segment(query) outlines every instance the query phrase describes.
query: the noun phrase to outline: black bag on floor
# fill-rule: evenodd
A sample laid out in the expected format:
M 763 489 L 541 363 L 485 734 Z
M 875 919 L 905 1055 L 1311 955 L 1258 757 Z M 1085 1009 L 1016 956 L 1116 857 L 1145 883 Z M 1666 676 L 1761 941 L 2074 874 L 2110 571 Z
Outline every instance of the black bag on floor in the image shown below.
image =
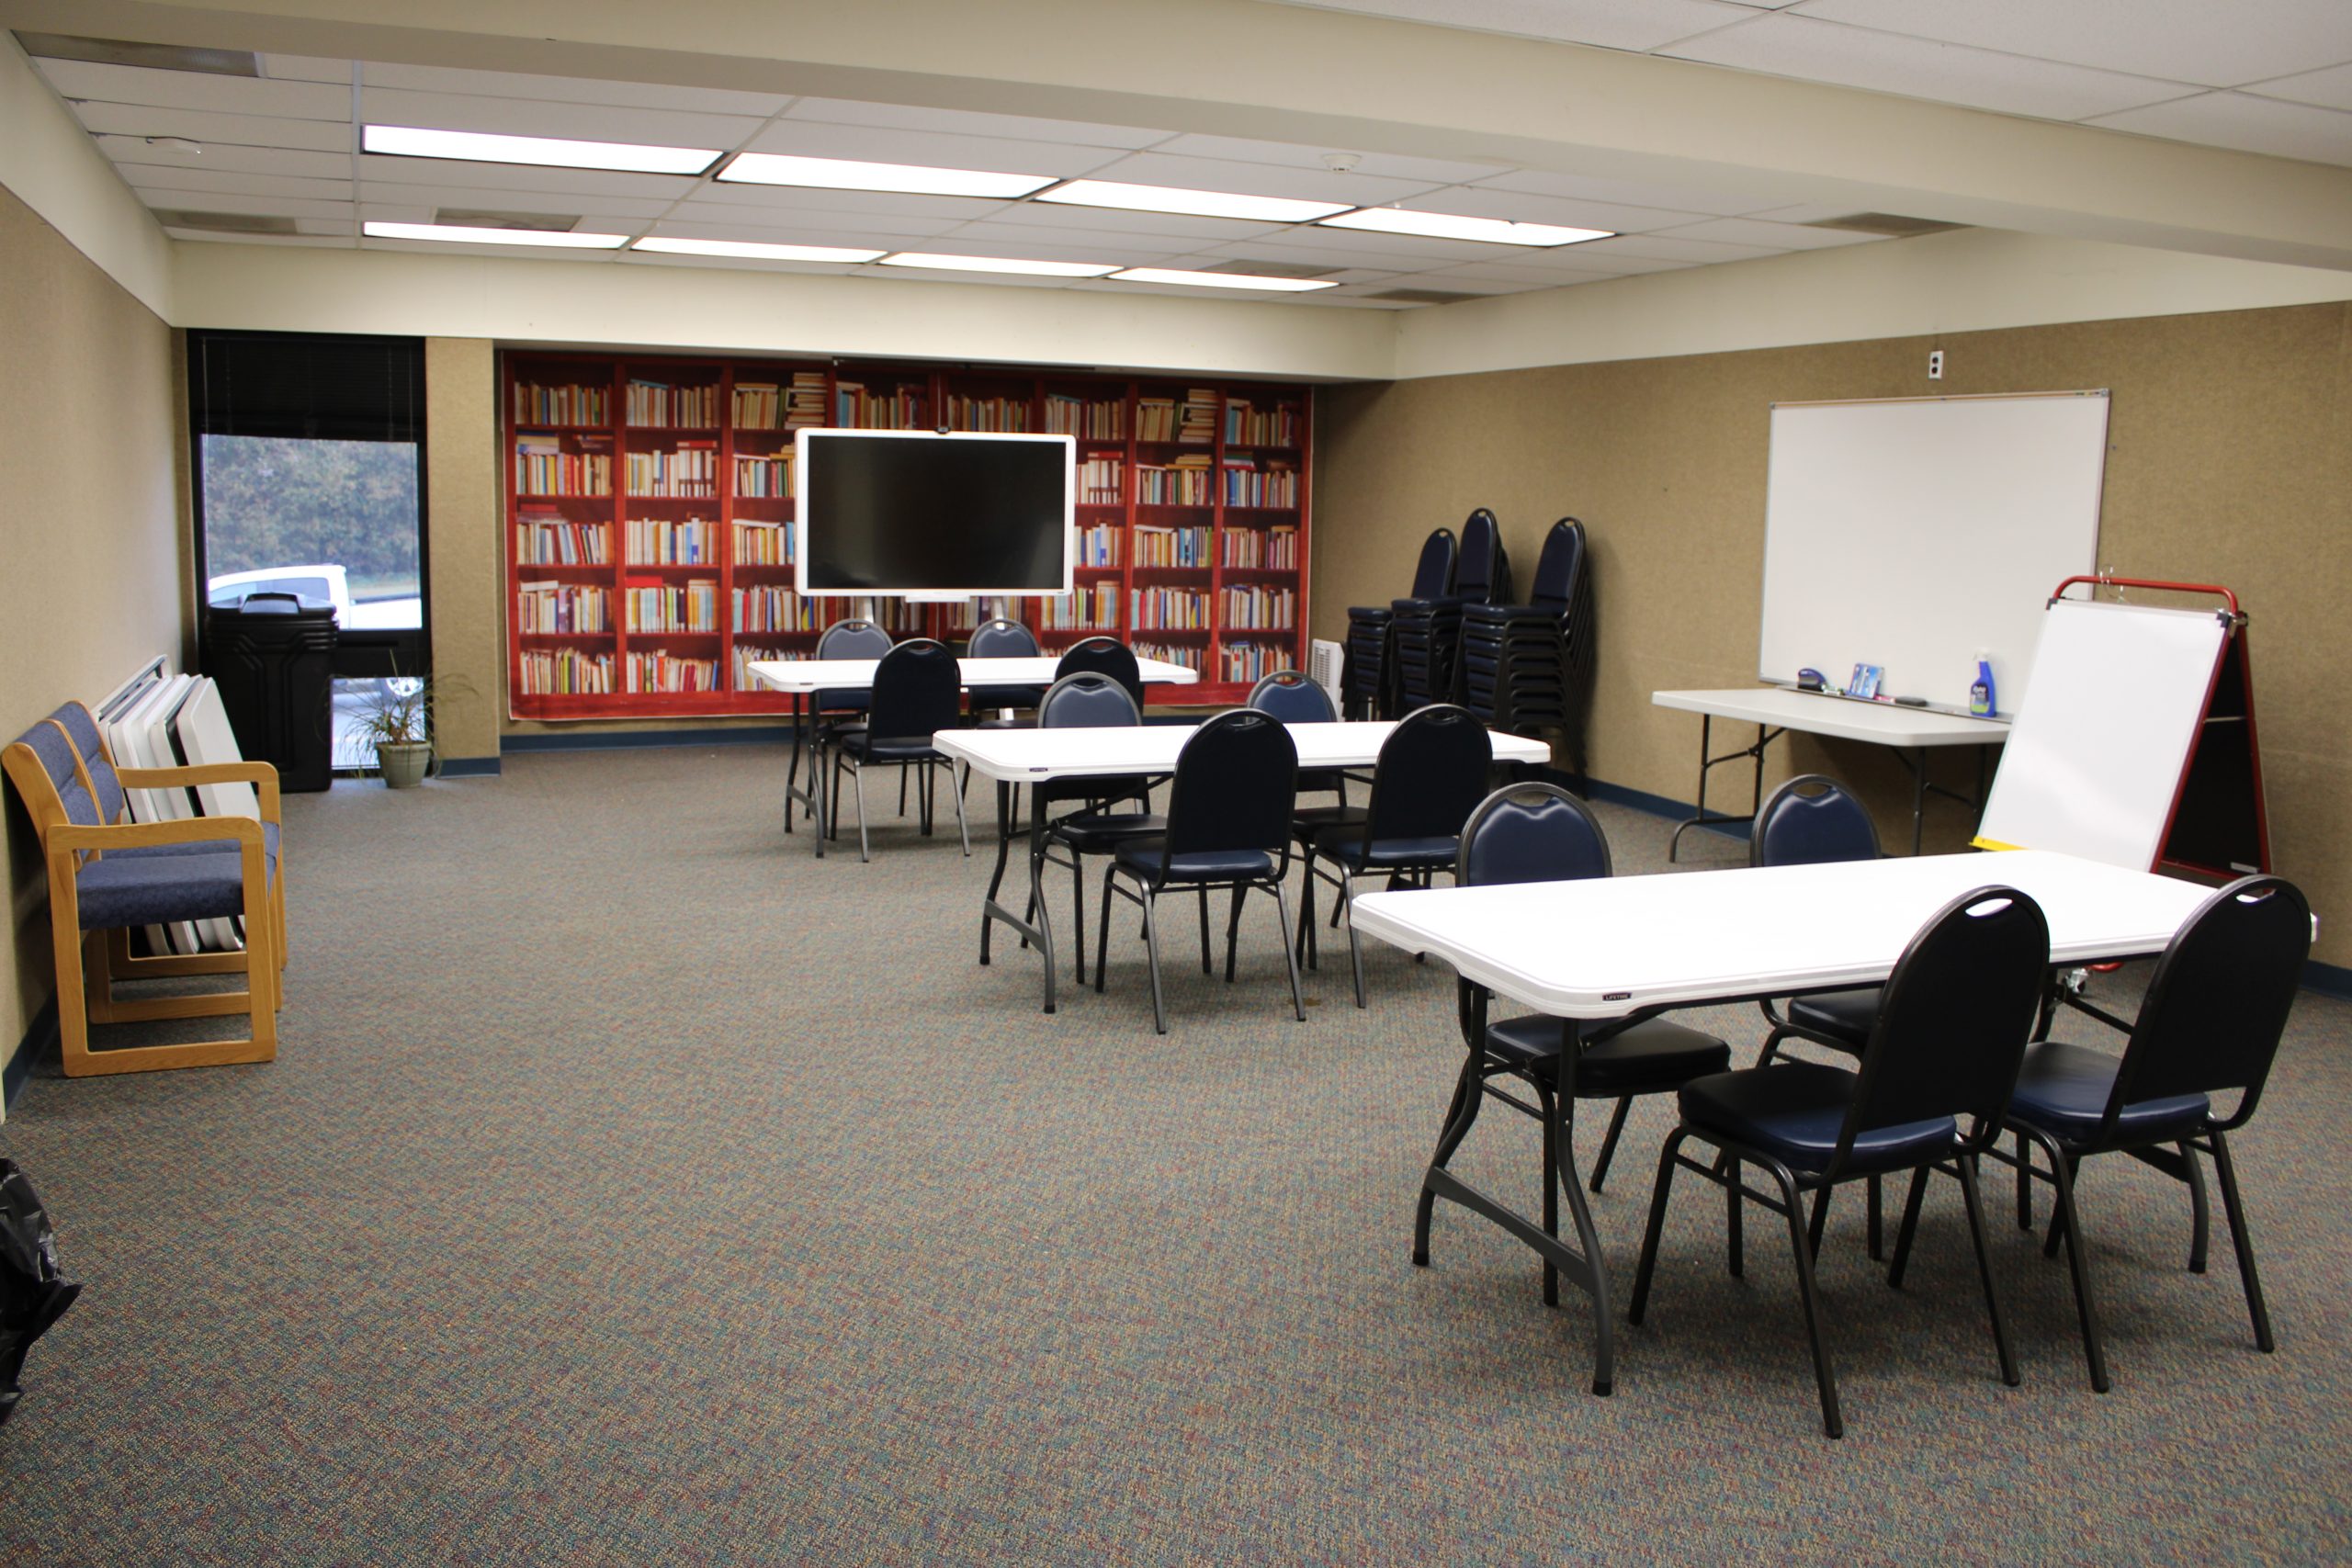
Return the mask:
M 52 1227 L 34 1190 L 13 1161 L 0 1157 L 0 1426 L 7 1421 L 22 1394 L 17 1381 L 28 1350 L 70 1307 L 83 1287 L 60 1276 Z

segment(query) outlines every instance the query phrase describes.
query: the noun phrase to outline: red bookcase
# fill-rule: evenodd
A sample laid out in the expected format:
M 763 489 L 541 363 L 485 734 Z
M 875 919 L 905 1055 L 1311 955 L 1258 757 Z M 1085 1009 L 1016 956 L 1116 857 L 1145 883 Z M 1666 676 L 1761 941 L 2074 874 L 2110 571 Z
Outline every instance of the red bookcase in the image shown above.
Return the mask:
M 510 712 L 533 720 L 776 713 L 785 700 L 752 685 L 744 668 L 751 660 L 808 657 L 824 625 L 853 613 L 854 600 L 800 599 L 792 592 L 793 434 L 804 426 L 1069 433 L 1077 438 L 1079 557 L 1072 596 L 1012 600 L 1009 612 L 1035 628 L 1049 654 L 1097 632 L 1120 637 L 1141 653 L 1198 668 L 1201 685 L 1156 693 L 1183 703 L 1235 704 L 1264 672 L 1305 666 L 1312 395 L 1304 386 L 1193 379 L 1126 379 L 1012 369 L 956 370 L 860 363 L 515 353 L 502 363 Z M 995 604 L 916 604 L 883 598 L 876 616 L 895 634 L 960 641 Z

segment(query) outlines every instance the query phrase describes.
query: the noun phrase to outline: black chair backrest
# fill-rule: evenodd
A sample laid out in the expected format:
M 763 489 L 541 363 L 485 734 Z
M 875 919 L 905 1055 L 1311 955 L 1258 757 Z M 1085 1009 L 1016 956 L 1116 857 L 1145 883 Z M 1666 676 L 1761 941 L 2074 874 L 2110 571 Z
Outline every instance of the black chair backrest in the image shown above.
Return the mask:
M 967 656 L 975 658 L 1012 658 L 1039 656 L 1040 646 L 1033 630 L 1019 621 L 999 617 L 987 621 L 976 627 L 967 642 Z
M 1584 525 L 1572 516 L 1558 520 L 1547 534 L 1541 551 L 1531 590 L 1530 604 L 1555 614 L 1566 614 L 1571 604 L 1579 577 L 1586 568 L 1587 547 Z
M 916 638 L 897 645 L 882 657 L 874 680 L 867 731 L 878 739 L 928 739 L 940 731 L 957 728 L 960 716 L 960 683 L 956 659 L 944 645 L 932 638 Z
M 852 617 L 831 623 L 820 636 L 813 657 L 819 660 L 879 660 L 889 652 L 894 643 L 889 632 L 869 619 Z M 856 688 L 820 689 L 812 694 L 812 705 L 818 711 L 864 707 L 870 698 L 867 691 Z
M 1376 763 L 1364 830 L 1366 841 L 1460 835 L 1469 816 L 1486 794 L 1492 761 L 1491 741 L 1484 727 L 1469 710 L 1448 703 L 1419 707 L 1401 720 L 1382 746 Z
M 1304 672 L 1295 670 L 1281 670 L 1261 679 L 1250 692 L 1247 706 L 1271 715 L 1284 723 L 1336 722 L 1339 716 L 1329 695 Z
M 2238 1107 L 2222 1124 L 2233 1128 L 2251 1115 L 2265 1084 L 2301 980 L 2311 941 L 2310 906 L 2299 888 L 2277 876 L 2250 874 L 2213 893 L 2167 946 L 2151 979 L 2117 1076 L 2103 1133 L 2126 1104 L 2169 1096 L 2243 1090 Z
M 1111 637 L 1092 637 L 1073 645 L 1059 657 L 1055 672 L 1056 680 L 1082 671 L 1107 674 L 1126 687 L 1139 712 L 1144 705 L 1143 687 L 1136 657 L 1125 644 Z
M 1187 739 L 1178 755 L 1168 804 L 1164 857 L 1225 851 L 1263 851 L 1274 855 L 1277 877 L 1286 872 L 1295 790 L 1296 750 L 1283 724 L 1271 716 L 1247 707 L 1220 712 L 1202 724 Z
M 2039 904 L 2015 888 L 1986 885 L 1947 903 L 1910 941 L 1885 984 L 1832 1169 L 1843 1165 L 1858 1134 L 1948 1115 L 1961 1119 L 1962 1137 L 1980 1148 L 1997 1134 L 2037 1016 L 2050 959 L 2049 928 Z
M 1462 829 L 1455 870 L 1457 886 L 1609 877 L 1612 861 L 1605 834 L 1587 806 L 1571 793 L 1556 784 L 1531 782 L 1504 785 L 1481 801 Z
M 1465 521 L 1452 593 L 1468 602 L 1482 604 L 1506 604 L 1510 602 L 1510 570 L 1497 520 L 1491 512 L 1482 507 L 1475 510 Z
M 1445 597 L 1453 592 L 1457 562 L 1457 542 L 1451 529 L 1442 527 L 1433 531 L 1425 541 L 1418 561 L 1409 597 L 1419 599 Z
M 1037 724 L 1042 728 L 1131 727 L 1140 723 L 1140 715 L 1129 692 L 1112 676 L 1091 671 L 1082 671 L 1064 676 L 1048 688 L 1038 705 Z
M 1771 792 L 1758 811 L 1751 829 L 1750 863 L 1758 866 L 1804 864 L 1877 859 L 1883 853 L 1873 820 L 1860 802 L 1834 780 L 1817 773 L 1791 778 Z

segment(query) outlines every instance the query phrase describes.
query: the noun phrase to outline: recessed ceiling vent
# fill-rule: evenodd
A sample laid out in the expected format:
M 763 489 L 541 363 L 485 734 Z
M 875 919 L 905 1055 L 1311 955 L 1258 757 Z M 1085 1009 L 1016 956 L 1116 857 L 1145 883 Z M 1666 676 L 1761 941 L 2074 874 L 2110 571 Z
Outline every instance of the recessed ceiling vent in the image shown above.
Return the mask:
M 281 216 L 166 209 L 156 209 L 153 215 L 165 228 L 231 233 L 277 235 L 293 235 L 299 232 L 294 219 Z
M 540 213 L 480 209 L 440 208 L 435 212 L 435 223 L 478 228 L 556 232 L 566 232 L 574 230 L 581 220 L 580 217 Z
M 1296 279 L 1317 279 L 1329 276 L 1340 268 L 1310 264 L 1235 259 L 1219 262 L 1198 269 L 1202 271 Z
M 1862 212 L 1813 221 L 1799 226 L 1888 237 L 1911 237 L 1969 227 L 1963 224 L 1874 212 Z
M 14 35 L 28 55 L 32 57 L 256 78 L 262 73 L 254 52 L 180 46 L 19 30 Z
M 1488 297 L 1481 294 L 1407 288 L 1387 290 L 1368 296 L 1372 299 L 1399 303 L 1440 305 Z

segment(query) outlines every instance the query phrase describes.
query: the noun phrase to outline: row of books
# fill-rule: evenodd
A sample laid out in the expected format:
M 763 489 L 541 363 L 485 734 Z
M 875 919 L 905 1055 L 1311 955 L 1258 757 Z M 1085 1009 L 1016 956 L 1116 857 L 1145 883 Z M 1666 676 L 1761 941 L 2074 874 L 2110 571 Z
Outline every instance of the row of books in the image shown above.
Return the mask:
M 1279 570 L 1297 570 L 1297 529 L 1294 526 L 1282 525 L 1262 529 L 1227 527 L 1223 533 L 1223 565 L 1232 568 Z
M 1136 524 L 1134 529 L 1134 565 L 1138 568 L 1206 568 L 1210 563 L 1212 530 L 1208 526 L 1168 527 Z
M 629 652 L 625 660 L 626 692 L 638 693 L 713 692 L 718 690 L 719 665 L 714 658 L 681 658 L 662 650 Z
M 683 583 L 630 583 L 625 592 L 628 629 L 634 632 L 660 632 L 698 634 L 715 633 L 719 629 L 718 619 L 718 584 L 716 579 L 692 579 Z
M 718 456 L 715 443 L 684 443 L 671 450 L 631 451 L 626 455 L 627 492 L 635 496 L 709 497 L 717 494 Z
M 787 523 L 739 520 L 734 525 L 734 560 L 736 565 L 786 566 L 793 564 L 793 525 Z
M 948 428 L 959 431 L 987 433 L 1028 433 L 1031 406 L 1028 399 L 1000 396 L 978 397 L 949 393 L 945 400 Z
M 527 695 L 574 695 L 608 694 L 614 690 L 614 659 L 610 653 L 587 654 L 574 648 L 543 650 L 526 650 L 521 656 L 517 673 L 519 693 Z
M 1138 640 L 1131 645 L 1131 651 L 1140 660 L 1152 660 L 1178 665 L 1196 671 L 1201 670 L 1205 649 L 1200 645 L 1175 645 Z
M 599 633 L 612 630 L 608 591 L 602 586 L 568 584 L 549 581 L 526 581 L 518 585 L 516 617 L 517 629 L 524 634 Z
M 837 383 L 834 392 L 834 428 L 916 429 L 926 428 L 924 391 L 918 386 L 904 384 L 884 389 L 871 389 L 860 383 L 845 381 Z
M 512 388 L 514 423 L 525 425 L 595 425 L 609 423 L 609 388 L 600 385 L 540 385 L 516 381 Z
M 822 372 L 795 372 L 787 383 L 737 382 L 733 389 L 733 425 L 740 430 L 794 429 L 824 425 L 826 378 Z
M 1120 565 L 1122 528 L 1116 524 L 1098 524 L 1080 530 L 1079 535 L 1077 565 L 1081 567 L 1114 568 Z
M 563 440 L 554 436 L 523 435 L 516 437 L 514 481 L 518 493 L 543 495 L 607 495 L 612 491 L 611 455 L 583 442 L 578 450 L 567 450 Z
M 1112 581 L 1080 586 L 1070 595 L 1042 598 L 1038 602 L 1038 626 L 1042 629 L 1114 629 L 1117 625 L 1117 585 Z
M 1167 588 L 1134 589 L 1130 596 L 1130 626 L 1136 629 L 1206 629 L 1210 625 L 1211 595 L 1200 591 Z
M 1144 441 L 1209 445 L 1215 436 L 1217 394 L 1213 389 L 1189 389 L 1181 401 L 1171 397 L 1143 397 L 1136 401 L 1137 437 Z
M 1046 393 L 1044 400 L 1045 432 L 1102 440 L 1124 440 L 1125 426 L 1125 406 L 1123 400 L 1093 400 L 1069 394 Z
M 576 523 L 555 515 L 519 513 L 515 527 L 515 558 L 520 565 L 601 565 L 609 562 L 609 525 Z
M 1221 678 L 1227 682 L 1253 683 L 1268 675 L 1292 667 L 1290 651 L 1280 643 L 1259 641 L 1243 641 L 1224 646 L 1220 651 Z
M 1230 507 L 1297 508 L 1299 473 L 1292 464 L 1270 460 L 1261 470 L 1246 458 L 1227 458 L 1222 467 L 1224 504 Z
M 691 517 L 682 521 L 656 518 L 631 519 L 626 523 L 627 560 L 631 564 L 716 564 L 718 524 L 707 518 Z
M 625 419 L 629 426 L 668 428 L 714 428 L 718 423 L 718 387 L 714 383 L 684 386 L 633 378 L 625 388 Z
M 731 598 L 733 629 L 739 634 L 750 632 L 812 632 L 821 628 L 820 604 L 800 599 L 790 588 L 763 585 L 734 588 Z
M 791 469 L 792 454 L 787 451 L 764 456 L 750 457 L 738 456 L 735 460 L 735 494 L 739 497 L 787 498 L 792 495 Z
M 732 648 L 732 689 L 743 693 L 756 693 L 766 689 L 752 676 L 748 666 L 754 661 L 802 660 L 812 657 L 811 651 L 738 643 Z
M 1295 629 L 1296 615 L 1297 591 L 1287 587 L 1228 586 L 1223 590 L 1223 626 L 1229 629 Z
M 1299 444 L 1300 423 L 1298 407 L 1293 404 L 1278 404 L 1271 408 L 1259 408 L 1242 400 L 1228 400 L 1225 412 L 1225 440 L 1227 446 L 1295 446 Z
M 1136 469 L 1136 499 L 1140 504 L 1206 506 L 1212 503 L 1211 459 L 1204 456 L 1178 457 L 1167 467 L 1139 463 Z
M 1080 463 L 1078 472 L 1079 503 L 1089 505 L 1119 505 L 1124 503 L 1124 460 L 1118 456 L 1091 456 Z

